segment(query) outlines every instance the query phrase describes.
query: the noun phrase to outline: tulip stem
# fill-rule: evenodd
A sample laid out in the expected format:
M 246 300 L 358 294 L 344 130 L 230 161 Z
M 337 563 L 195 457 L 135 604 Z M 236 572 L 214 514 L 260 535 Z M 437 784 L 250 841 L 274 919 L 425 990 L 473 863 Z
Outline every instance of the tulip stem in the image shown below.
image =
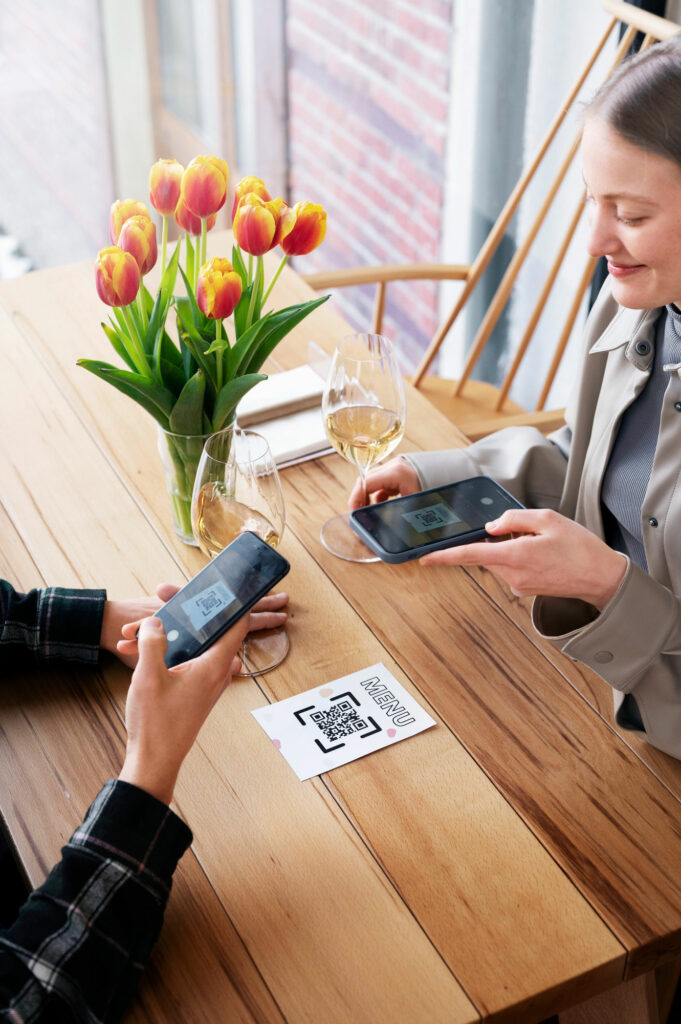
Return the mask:
M 247 318 L 246 324 L 246 328 L 251 326 L 258 298 L 258 293 L 262 287 L 262 257 L 258 256 L 256 264 L 256 270 L 253 281 L 251 283 L 251 292 Z
M 142 286 L 140 286 L 136 299 L 141 321 L 145 333 L 145 335 L 148 327 L 148 323 L 142 290 Z
M 163 214 L 162 221 L 162 252 L 161 273 L 165 272 L 166 264 L 166 254 L 168 230 L 168 216 Z
M 129 305 L 121 307 L 121 312 L 126 322 L 132 347 L 130 354 L 137 367 L 138 371 L 144 376 L 153 377 L 138 331 L 133 319 Z
M 222 374 L 224 349 L 220 348 L 216 352 L 216 365 L 217 369 L 216 384 L 216 394 L 219 394 L 222 387 Z M 220 342 L 222 339 L 222 321 L 219 317 L 216 321 L 216 342 Z
M 248 261 L 248 282 L 250 283 L 253 278 L 253 255 L 249 252 Z
M 201 266 L 205 265 L 207 253 L 207 218 L 201 218 Z
M 281 272 L 288 261 L 288 255 L 284 255 L 281 260 L 279 265 L 272 278 L 262 299 L 262 305 L 264 305 L 269 295 Z

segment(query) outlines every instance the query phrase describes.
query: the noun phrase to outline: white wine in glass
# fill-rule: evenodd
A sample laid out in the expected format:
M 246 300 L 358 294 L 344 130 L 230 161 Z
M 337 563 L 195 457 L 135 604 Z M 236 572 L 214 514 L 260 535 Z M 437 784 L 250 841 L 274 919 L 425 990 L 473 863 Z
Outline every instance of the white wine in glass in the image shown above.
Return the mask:
M 241 429 L 234 425 L 209 437 L 205 444 L 196 475 L 192 500 L 192 528 L 201 551 L 213 558 L 244 531 L 254 532 L 274 548 L 279 545 L 284 530 L 285 516 L 283 496 L 275 462 L 266 439 L 255 432 Z M 242 648 L 241 656 L 248 674 L 259 674 L 270 670 L 282 662 L 289 650 L 289 639 L 284 627 L 249 634 Z
M 406 401 L 402 375 L 390 342 L 380 335 L 356 334 L 341 339 L 334 352 L 322 402 L 322 411 L 327 435 L 331 444 L 340 455 L 358 468 L 366 500 L 366 474 L 369 468 L 389 456 L 403 438 L 406 410 Z M 350 529 L 348 513 L 333 517 L 324 524 L 321 533 L 322 544 L 332 553 L 347 560 L 360 562 L 377 561 L 376 557 Z

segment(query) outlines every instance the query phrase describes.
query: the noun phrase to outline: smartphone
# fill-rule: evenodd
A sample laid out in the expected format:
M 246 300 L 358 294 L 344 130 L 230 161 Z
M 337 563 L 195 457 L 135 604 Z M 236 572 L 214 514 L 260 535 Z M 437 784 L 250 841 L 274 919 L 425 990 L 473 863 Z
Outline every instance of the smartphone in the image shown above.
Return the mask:
M 241 534 L 225 548 L 164 605 L 154 615 L 163 622 L 167 641 L 165 663 L 169 668 L 197 656 L 210 646 L 291 570 L 289 562 L 258 536 L 250 531 Z
M 360 537 L 384 562 L 397 563 L 421 557 L 429 552 L 487 538 L 485 524 L 499 517 L 505 510 L 525 507 L 494 480 L 485 476 L 479 476 L 367 506 L 353 511 L 350 516 L 351 527 Z

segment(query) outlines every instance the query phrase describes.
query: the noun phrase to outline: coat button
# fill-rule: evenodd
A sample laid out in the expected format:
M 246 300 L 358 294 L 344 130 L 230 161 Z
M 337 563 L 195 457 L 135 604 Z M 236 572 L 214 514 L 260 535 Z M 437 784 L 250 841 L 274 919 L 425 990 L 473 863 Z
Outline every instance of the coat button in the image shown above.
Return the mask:
M 648 520 L 649 525 L 654 528 L 655 528 L 659 525 L 658 522 L 657 518 L 651 516 Z
M 635 350 L 637 354 L 641 356 L 645 356 L 649 354 L 651 350 L 651 346 L 649 342 L 644 340 L 639 340 L 635 346 Z
M 674 403 L 674 408 L 677 412 L 681 412 L 681 401 L 678 401 Z
M 612 661 L 614 656 L 611 651 L 600 651 L 595 653 L 594 658 L 596 662 L 603 664 L 608 663 Z

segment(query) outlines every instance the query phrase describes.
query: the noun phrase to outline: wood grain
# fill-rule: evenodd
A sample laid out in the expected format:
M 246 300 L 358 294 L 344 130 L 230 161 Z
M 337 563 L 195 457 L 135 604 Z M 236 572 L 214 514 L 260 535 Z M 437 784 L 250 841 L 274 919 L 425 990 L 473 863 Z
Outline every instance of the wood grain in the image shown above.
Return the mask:
M 423 1010 L 429 1020 L 465 1024 L 480 1017 L 453 974 L 337 806 L 328 806 L 313 786 L 301 786 L 286 767 L 279 777 L 254 771 L 252 743 L 240 739 L 256 726 L 244 710 L 233 720 L 228 702 L 215 709 L 211 727 L 218 730 L 222 774 L 216 787 L 200 741 L 188 759 L 176 793 L 191 822 L 203 832 L 202 859 L 217 855 L 219 865 L 239 865 L 250 877 L 250 888 L 221 876 L 203 878 L 211 894 L 219 891 L 222 913 L 206 931 L 217 938 L 202 981 L 184 974 L 181 938 L 174 944 L 175 957 L 168 969 L 177 972 L 185 1006 L 191 1006 L 216 960 L 229 962 L 235 940 L 233 921 L 239 921 L 237 951 L 247 952 L 233 988 L 266 1007 L 261 1020 L 277 1019 L 265 997 L 272 990 L 276 1007 L 293 999 L 295 1020 L 360 1020 L 370 1005 L 373 1020 L 391 1022 L 404 1013 L 413 1019 Z M 156 581 L 180 571 L 174 556 L 141 513 L 139 505 L 70 408 L 47 371 L 7 324 L 0 343 L 5 373 L 0 376 L 0 403 L 15 420 L 15 441 L 9 458 L 0 460 L 0 486 L 18 536 L 33 555 L 35 566 L 45 579 L 64 571 L 69 583 L 106 582 L 110 573 L 122 593 L 151 589 Z M 81 800 L 75 814 L 68 811 L 76 780 L 102 777 L 100 757 L 105 749 L 115 759 L 104 739 L 117 728 L 122 749 L 121 714 L 128 674 L 103 677 L 114 706 L 104 700 L 84 715 L 82 699 L 49 704 L 25 702 L 2 715 L 8 729 L 2 747 L 12 788 L 0 797 L 17 816 L 13 831 L 23 859 L 34 859 L 34 871 L 43 871 L 85 806 Z M 262 703 L 262 694 L 249 679 L 233 691 L 251 707 Z M 391 974 L 375 970 L 374 958 L 388 935 L 390 939 Z M 261 793 L 271 801 L 271 814 L 255 817 L 251 809 Z M 79 739 L 78 723 L 84 716 L 100 731 Z M 282 930 L 278 961 L 272 946 L 273 920 Z M 203 1008 L 221 1002 L 220 990 L 209 986 Z M 302 890 L 308 893 L 306 905 L 318 907 L 317 915 L 301 914 Z M 282 963 L 287 966 L 280 986 L 272 989 Z M 259 899 L 270 913 L 254 913 Z M 201 947 L 194 966 L 202 967 Z M 162 997 L 154 985 L 152 1001 Z M 246 831 L 234 837 L 237 823 Z M 353 616 L 358 632 L 366 628 Z M 188 562 L 197 555 L 187 548 Z M 155 502 L 167 499 L 161 490 Z

